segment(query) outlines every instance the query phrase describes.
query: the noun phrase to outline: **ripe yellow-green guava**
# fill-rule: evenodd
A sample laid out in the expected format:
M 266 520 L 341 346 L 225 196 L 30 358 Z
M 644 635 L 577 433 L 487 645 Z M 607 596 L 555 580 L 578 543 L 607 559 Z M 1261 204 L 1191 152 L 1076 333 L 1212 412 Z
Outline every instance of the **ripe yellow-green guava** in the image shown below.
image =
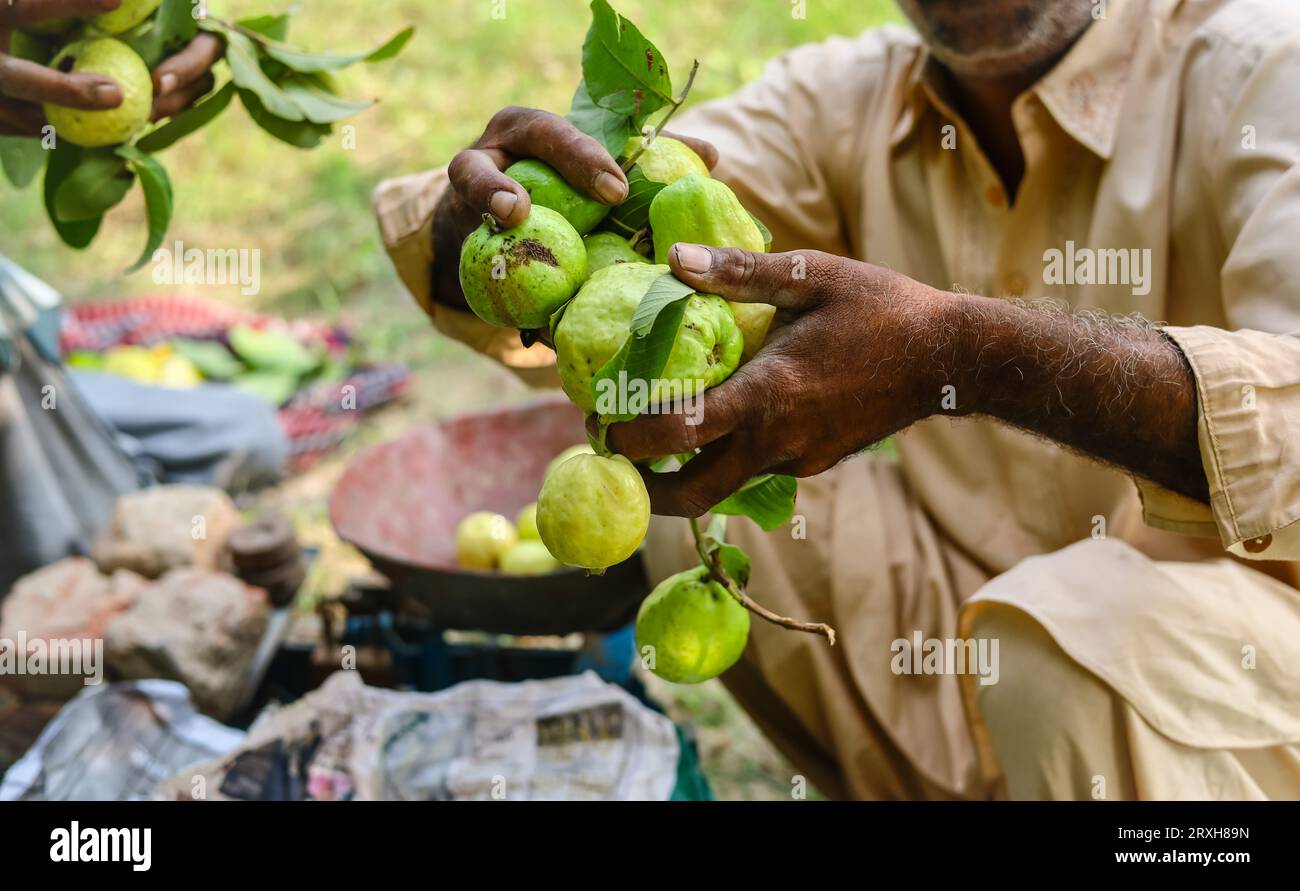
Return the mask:
M 536 503 L 534 502 L 521 509 L 517 515 L 515 525 L 520 540 L 540 540 L 536 522 Z
M 113 35 L 122 33 L 131 29 L 154 13 L 161 4 L 161 0 L 124 0 L 116 9 L 88 18 L 86 23 L 98 32 Z
M 514 229 L 497 229 L 486 222 L 469 235 L 462 246 L 459 267 L 459 280 L 470 308 L 483 320 L 497 326 L 526 329 L 546 328 L 552 313 L 571 297 L 587 276 L 587 254 L 580 235 L 560 213 L 542 206 L 534 206 L 527 219 Z
M 503 515 L 486 511 L 482 511 L 469 514 L 459 523 L 456 532 L 455 546 L 457 562 L 462 568 L 483 570 L 495 568 L 504 554 L 517 543 L 517 533 L 510 521 Z
M 692 149 L 680 140 L 660 135 L 638 157 L 636 163 L 646 178 L 654 182 L 669 184 L 684 176 L 693 173 L 709 177 L 708 167 Z M 641 136 L 634 136 L 629 139 L 620 155 L 625 158 L 630 157 L 640 144 Z
M 623 455 L 605 456 L 580 454 L 570 458 L 547 475 L 538 498 L 537 521 L 541 539 L 550 553 L 562 563 L 600 572 L 632 556 L 644 538 L 649 525 L 650 505 L 648 493 L 638 470 Z
M 636 622 L 636 639 L 639 658 L 657 675 L 673 683 L 695 684 L 717 677 L 736 662 L 746 646 L 750 624 L 748 611 L 717 582 L 710 578 L 703 566 L 670 577 L 659 584 L 640 606 Z
M 568 184 L 559 173 L 542 161 L 530 158 L 516 162 L 505 170 L 505 174 L 521 184 L 529 193 L 534 205 L 549 208 L 561 214 L 579 234 L 586 234 L 602 221 L 610 213 L 611 207 L 581 193 Z
M 595 454 L 594 450 L 589 443 L 582 443 L 568 447 L 552 459 L 548 464 L 543 479 L 551 473 L 556 468 L 575 455 L 584 454 Z
M 598 411 L 592 390 L 592 380 L 630 335 L 630 326 L 638 304 L 654 280 L 670 271 L 666 265 L 623 263 L 604 268 L 590 277 L 567 307 L 554 333 L 558 369 L 564 393 L 588 414 Z M 650 405 L 678 396 L 688 396 L 717 385 L 726 379 L 739 364 L 743 340 L 728 303 L 717 296 L 696 294 L 688 298 L 686 310 L 664 370 L 648 389 Z
M 507 551 L 500 559 L 499 568 L 504 574 L 526 576 L 547 574 L 557 570 L 562 566 L 550 553 L 540 540 L 521 540 Z
M 657 263 L 666 263 L 672 244 L 683 242 L 763 252 L 766 246 L 761 231 L 730 188 L 719 180 L 690 173 L 658 192 L 650 206 L 650 219 Z M 761 347 L 775 312 L 772 305 L 752 303 L 731 303 L 733 313 L 744 337 L 743 361 L 747 361 Z
M 153 99 L 153 86 L 149 70 L 139 55 L 124 43 L 112 38 L 93 38 L 74 42 L 62 49 L 50 62 L 50 66 L 66 73 L 97 73 L 111 78 L 119 84 L 124 100 L 117 108 L 93 111 L 68 108 L 48 103 L 44 104 L 44 111 L 58 138 L 83 147 L 100 147 L 124 143 L 145 126 L 150 116 Z
M 599 270 L 616 263 L 649 263 L 650 261 L 632 248 L 627 239 L 614 232 L 596 232 L 584 237 L 584 243 L 587 251 L 589 274 L 593 274 Z

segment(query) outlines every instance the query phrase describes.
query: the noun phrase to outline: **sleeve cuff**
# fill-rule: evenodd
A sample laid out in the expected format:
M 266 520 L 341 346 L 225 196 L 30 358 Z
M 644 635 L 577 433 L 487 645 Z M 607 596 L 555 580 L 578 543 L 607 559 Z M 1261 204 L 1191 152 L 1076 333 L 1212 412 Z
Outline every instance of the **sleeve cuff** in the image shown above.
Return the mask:
M 1300 560 L 1300 426 L 1300 338 L 1245 330 L 1232 332 L 1205 326 L 1163 328 L 1184 353 L 1194 373 L 1198 394 L 1198 438 L 1212 502 L 1208 507 L 1142 480 L 1138 483 L 1147 524 L 1187 534 L 1217 534 L 1226 550 L 1243 558 L 1261 560 Z

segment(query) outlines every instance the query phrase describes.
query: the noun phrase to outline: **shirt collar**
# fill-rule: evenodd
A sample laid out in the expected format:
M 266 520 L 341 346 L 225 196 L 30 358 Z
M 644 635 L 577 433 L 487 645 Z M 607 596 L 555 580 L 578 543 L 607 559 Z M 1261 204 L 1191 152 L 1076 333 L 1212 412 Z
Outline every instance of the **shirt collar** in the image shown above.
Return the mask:
M 1062 129 L 1071 137 L 1103 159 L 1111 158 L 1124 96 L 1130 78 L 1142 19 L 1150 14 L 1151 0 L 1107 0 L 1105 16 L 1093 22 L 1057 65 L 1030 88 Z M 945 97 L 943 72 L 929 50 L 923 45 L 910 71 L 905 97 L 890 140 L 894 146 L 910 136 L 928 106 L 955 120 L 957 114 Z M 1168 0 L 1157 0 L 1157 5 L 1171 5 Z

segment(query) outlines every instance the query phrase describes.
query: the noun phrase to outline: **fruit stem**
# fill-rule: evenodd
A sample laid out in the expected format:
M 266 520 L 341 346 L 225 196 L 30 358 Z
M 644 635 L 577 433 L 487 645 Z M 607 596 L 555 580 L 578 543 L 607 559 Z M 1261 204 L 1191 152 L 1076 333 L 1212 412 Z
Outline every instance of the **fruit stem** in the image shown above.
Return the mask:
M 781 616 L 758 603 L 748 596 L 742 588 L 728 576 L 721 564 L 719 549 L 714 549 L 711 554 L 706 547 L 697 518 L 690 518 L 689 522 L 699 556 L 712 577 L 720 584 L 745 608 L 767 621 L 787 629 L 820 635 L 825 637 L 830 645 L 835 645 L 836 633 L 832 626 L 822 623 L 801 622 L 789 617 Z
M 669 112 L 663 118 L 653 129 L 648 141 L 644 137 L 633 152 L 621 166 L 624 173 L 628 172 L 646 148 L 648 142 L 652 142 L 664 129 L 670 119 L 683 104 L 692 87 L 700 63 L 698 59 L 694 60 L 684 88 L 672 102 Z

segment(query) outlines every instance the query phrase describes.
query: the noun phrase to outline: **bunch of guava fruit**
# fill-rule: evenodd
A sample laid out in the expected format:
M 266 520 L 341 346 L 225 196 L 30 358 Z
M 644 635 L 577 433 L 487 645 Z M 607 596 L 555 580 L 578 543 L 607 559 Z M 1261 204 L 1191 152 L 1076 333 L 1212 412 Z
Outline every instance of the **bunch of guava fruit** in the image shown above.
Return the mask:
M 550 330 L 563 392 L 597 422 L 591 450 L 552 464 L 537 499 L 536 522 L 541 542 L 559 562 L 597 572 L 633 556 L 649 529 L 650 503 L 642 472 L 668 472 L 666 465 L 688 461 L 691 455 L 666 456 L 652 468 L 641 468 L 605 447 L 605 429 L 645 411 L 684 410 L 684 401 L 722 383 L 761 347 L 775 310 L 768 305 L 731 303 L 718 296 L 698 293 L 673 276 L 667 263 L 670 247 L 679 241 L 764 252 L 771 241 L 764 227 L 686 143 L 658 133 L 689 91 L 675 97 L 660 51 L 604 0 L 593 0 L 593 22 L 583 49 L 583 76 L 568 119 L 602 143 L 622 165 L 630 185 L 626 200 L 612 208 L 580 193 L 541 159 L 523 159 L 504 170 L 529 192 L 533 205 L 527 220 L 512 229 L 499 228 L 490 217 L 464 240 L 459 260 L 459 281 L 470 309 L 490 324 L 526 331 Z M 696 683 L 718 675 L 738 659 L 748 637 L 749 615 L 740 592 L 748 577 L 748 561 L 738 549 L 722 542 L 724 526 L 714 524 L 706 536 L 693 523 L 702 565 L 663 581 L 645 601 L 638 616 L 637 635 L 645 666 L 671 682 Z M 713 510 L 714 516 L 743 513 L 768 530 L 788 522 L 793 511 L 794 479 L 770 475 L 754 480 Z M 639 384 L 639 404 L 602 402 L 612 383 Z
M 46 126 L 39 138 L 0 137 L 0 167 L 15 187 L 26 187 L 43 168 L 46 211 L 63 242 L 77 249 L 86 248 L 98 233 L 105 213 L 119 203 L 138 180 L 146 203 L 148 234 L 146 247 L 132 271 L 147 263 L 164 238 L 173 212 L 173 188 L 165 169 L 153 156 L 215 120 L 237 96 L 255 123 L 274 137 L 299 148 L 313 148 L 331 133 L 334 124 L 374 104 L 340 96 L 332 74 L 358 62 L 378 62 L 398 54 L 414 32 L 408 27 L 373 51 L 342 55 L 304 51 L 287 43 L 290 14 L 259 16 L 229 21 L 208 14 L 205 5 L 188 0 L 123 0 L 119 7 L 99 15 L 41 21 L 12 35 L 10 54 L 70 73 L 99 73 L 119 82 L 124 101 L 114 109 L 87 111 L 45 103 Z M 202 30 L 222 37 L 225 55 L 215 70 L 217 87 L 191 107 L 165 121 L 150 123 L 154 97 L 151 69 L 168 56 L 185 47 Z

